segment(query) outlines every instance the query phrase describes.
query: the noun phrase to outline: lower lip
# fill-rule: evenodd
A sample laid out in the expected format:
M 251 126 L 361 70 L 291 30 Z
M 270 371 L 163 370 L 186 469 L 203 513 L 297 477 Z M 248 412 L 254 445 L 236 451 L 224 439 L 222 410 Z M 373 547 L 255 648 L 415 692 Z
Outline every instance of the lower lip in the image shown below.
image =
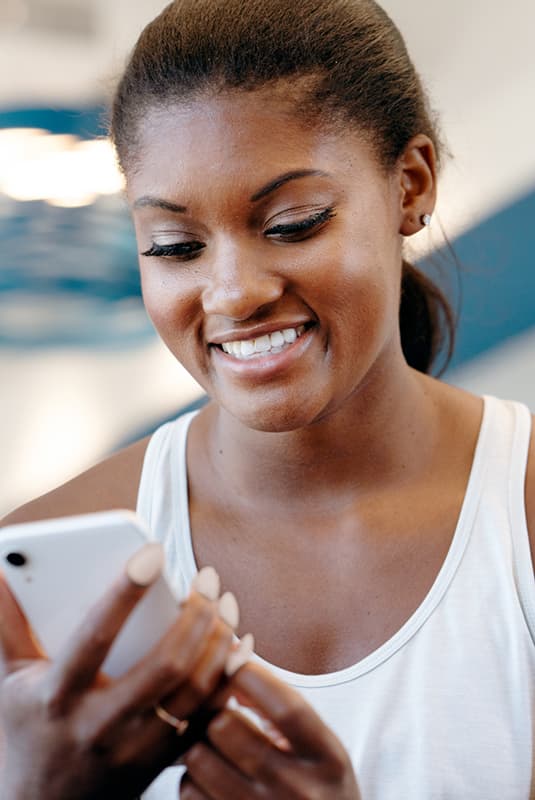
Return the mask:
M 289 345 L 279 353 L 253 357 L 245 359 L 238 359 L 226 353 L 218 347 L 212 347 L 213 356 L 224 368 L 232 371 L 236 377 L 251 379 L 268 379 L 273 378 L 289 369 L 302 357 L 313 339 L 315 327 L 307 329 L 294 343 Z

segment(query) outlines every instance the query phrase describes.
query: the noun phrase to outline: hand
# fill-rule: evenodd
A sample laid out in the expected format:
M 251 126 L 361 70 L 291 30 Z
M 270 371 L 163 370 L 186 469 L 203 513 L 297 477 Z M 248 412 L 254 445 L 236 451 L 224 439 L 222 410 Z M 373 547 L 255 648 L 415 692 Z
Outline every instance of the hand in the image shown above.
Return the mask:
M 57 800 L 91 798 L 119 800 L 138 796 L 165 766 L 174 761 L 191 742 L 190 731 L 183 737 L 156 716 L 154 708 L 158 702 L 179 719 L 189 718 L 219 686 L 232 645 L 232 629 L 218 615 L 218 603 L 194 591 L 181 607 L 175 624 L 147 656 L 117 680 L 110 680 L 99 670 L 114 640 L 132 610 L 147 590 L 128 576 L 137 574 L 130 561 L 128 571 L 114 584 L 81 625 L 60 658 L 51 663 L 38 648 L 23 614 L 0 574 L 0 723 L 4 736 L 4 755 L 0 779 L 3 800 Z M 160 566 L 147 581 L 150 586 L 159 575 Z
M 250 800 L 256 798 L 279 800 L 359 800 L 360 795 L 349 757 L 335 735 L 329 730 L 303 697 L 258 665 L 250 663 L 243 667 L 233 678 L 229 687 L 240 701 L 252 706 L 279 731 L 282 735 L 265 734 L 240 713 L 227 709 L 219 713 L 207 727 L 207 742 L 195 744 L 183 759 L 188 771 L 182 783 L 180 798 L 184 800 Z

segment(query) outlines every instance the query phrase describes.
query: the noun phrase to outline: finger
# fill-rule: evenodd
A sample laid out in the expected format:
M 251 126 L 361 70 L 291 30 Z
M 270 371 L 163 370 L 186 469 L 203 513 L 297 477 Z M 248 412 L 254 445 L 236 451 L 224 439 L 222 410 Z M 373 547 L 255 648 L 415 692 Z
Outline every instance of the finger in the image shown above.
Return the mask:
M 229 679 L 240 669 L 249 662 L 254 651 L 254 637 L 250 634 L 245 634 L 241 639 L 233 643 L 230 653 L 225 665 L 225 674 Z M 210 699 L 210 708 L 216 711 L 223 709 L 231 698 L 239 701 L 240 705 L 254 707 L 253 703 L 249 701 L 245 695 L 241 695 L 241 700 L 238 692 L 233 684 L 228 680 L 221 683 Z
M 207 795 L 194 784 L 190 777 L 186 775 L 182 780 L 180 787 L 180 800 L 211 800 L 211 798 Z
M 233 687 L 226 685 L 227 699 L 225 703 L 219 705 L 217 710 L 221 710 L 225 707 L 245 713 L 247 719 L 247 711 L 252 711 L 254 715 L 253 721 L 270 740 L 276 745 L 278 749 L 288 752 L 293 751 L 289 742 L 270 720 L 260 713 L 251 700 L 243 694 L 236 691 L 232 692 Z M 219 698 L 219 693 L 215 696 Z
M 161 705 L 173 715 L 179 718 L 187 718 L 214 693 L 223 676 L 227 659 L 232 647 L 233 638 L 231 629 L 223 623 L 217 623 L 204 649 L 187 682 L 174 693 L 161 701 Z
M 227 800 L 231 798 L 235 800 L 249 800 L 260 797 L 260 788 L 251 781 L 211 748 L 202 743 L 198 743 L 185 755 L 183 760 L 187 768 L 190 777 L 194 784 L 212 800 Z
M 158 543 L 150 543 L 141 548 L 130 560 L 123 575 L 110 587 L 101 599 L 93 608 L 52 666 L 50 677 L 50 684 L 63 694 L 80 691 L 93 683 L 118 633 L 134 608 L 160 575 L 164 564 L 163 548 Z
M 132 735 L 126 737 L 127 741 L 123 748 L 125 755 L 122 763 L 142 761 L 156 768 L 158 772 L 168 766 L 174 765 L 182 765 L 182 759 L 185 753 L 198 742 L 205 739 L 207 727 L 214 716 L 214 712 L 203 709 L 195 712 L 188 720 L 188 726 L 184 733 L 180 733 L 172 726 L 164 722 L 158 717 L 155 707 L 140 715 L 131 715 L 129 720 L 121 719 L 121 738 L 126 730 L 127 734 L 131 725 Z M 116 744 L 117 740 L 116 716 L 114 715 L 109 726 L 111 743 Z
M 4 576 L 0 571 L 0 673 L 6 674 L 12 670 L 18 661 L 44 658 L 44 653 L 38 645 L 30 626 L 25 616 L 8 586 Z
M 252 779 L 260 779 L 272 782 L 288 761 L 288 755 L 277 749 L 269 737 L 243 715 L 236 711 L 227 709 L 223 711 L 214 718 L 208 727 L 207 732 L 208 738 L 218 751 L 242 773 Z
M 345 753 L 340 742 L 319 716 L 298 692 L 278 679 L 260 665 L 255 663 L 247 663 L 232 679 L 231 684 L 239 693 L 243 693 L 253 704 L 256 709 L 279 729 L 290 742 L 296 753 L 309 758 L 322 760 L 329 757 L 343 758 Z
M 215 712 L 205 707 L 204 702 L 215 690 L 223 674 L 228 654 L 232 646 L 232 632 L 228 625 L 216 619 L 212 633 L 203 640 L 200 654 L 190 673 L 178 689 L 166 696 L 160 688 L 156 690 L 149 681 L 148 696 L 145 692 L 148 671 L 155 665 L 149 665 L 145 671 L 140 664 L 140 672 L 135 668 L 135 684 L 126 680 L 106 687 L 109 699 L 106 707 L 113 710 L 111 729 L 114 723 L 134 713 L 137 719 L 145 708 L 143 729 L 136 734 L 136 746 L 147 752 L 156 752 L 163 748 L 175 759 L 205 735 L 207 726 Z M 185 732 L 177 736 L 177 731 L 171 721 L 165 721 L 156 711 L 156 704 L 172 718 L 189 721 Z M 197 605 L 200 599 L 192 599 L 193 605 Z M 141 684 L 136 685 L 139 677 Z M 175 673 L 172 681 L 176 681 Z
M 141 711 L 153 708 L 163 698 L 174 692 L 189 679 L 206 646 L 208 640 L 218 622 L 216 603 L 207 600 L 196 592 L 192 592 L 189 598 L 182 606 L 176 622 L 159 643 L 118 681 L 113 690 L 118 713 L 124 713 L 131 709 Z

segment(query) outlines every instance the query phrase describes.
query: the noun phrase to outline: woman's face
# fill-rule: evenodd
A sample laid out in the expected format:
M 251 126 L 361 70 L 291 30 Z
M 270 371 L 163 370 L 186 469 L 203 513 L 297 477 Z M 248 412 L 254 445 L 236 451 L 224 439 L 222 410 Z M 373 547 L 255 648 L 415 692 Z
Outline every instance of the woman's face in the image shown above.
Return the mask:
M 139 250 L 144 301 L 155 326 L 168 348 L 218 403 L 249 427 L 260 430 L 294 430 L 311 424 L 342 407 L 380 366 L 402 358 L 399 342 L 398 315 L 401 254 L 399 178 L 383 173 L 364 138 L 350 128 L 337 134 L 301 123 L 277 94 L 264 91 L 247 93 L 234 92 L 150 113 L 140 131 L 139 159 L 128 178 L 128 195 L 133 211 Z

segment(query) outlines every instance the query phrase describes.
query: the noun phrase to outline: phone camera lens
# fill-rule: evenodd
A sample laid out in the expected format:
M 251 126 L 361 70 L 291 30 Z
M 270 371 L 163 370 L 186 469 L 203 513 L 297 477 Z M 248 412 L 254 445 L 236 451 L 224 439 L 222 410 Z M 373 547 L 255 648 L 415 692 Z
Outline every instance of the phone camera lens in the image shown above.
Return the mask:
M 27 559 L 25 555 L 19 552 L 12 552 L 6 555 L 6 561 L 13 566 L 18 567 L 22 567 L 27 563 Z

